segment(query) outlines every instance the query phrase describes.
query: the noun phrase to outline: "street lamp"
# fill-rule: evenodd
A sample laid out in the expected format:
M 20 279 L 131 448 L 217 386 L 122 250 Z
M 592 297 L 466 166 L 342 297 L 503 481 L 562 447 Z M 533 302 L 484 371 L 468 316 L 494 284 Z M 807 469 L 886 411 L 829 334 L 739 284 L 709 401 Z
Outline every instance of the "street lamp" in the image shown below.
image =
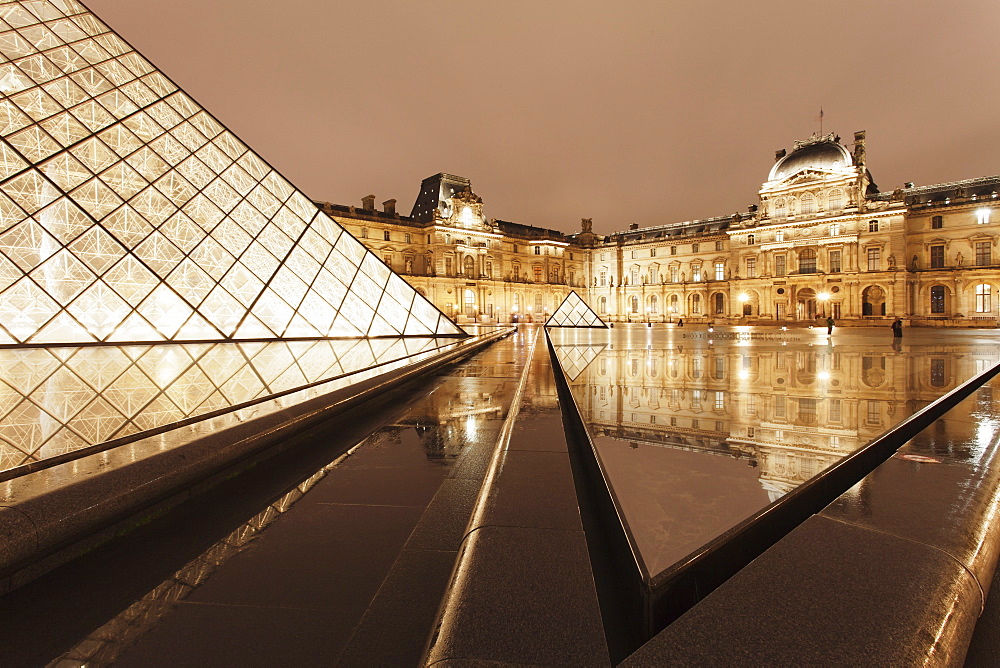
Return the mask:
M 823 307 L 822 312 L 822 316 L 826 317 L 827 313 L 826 312 L 827 302 L 830 298 L 830 294 L 826 292 L 822 292 L 817 295 L 818 300 L 821 302 Z

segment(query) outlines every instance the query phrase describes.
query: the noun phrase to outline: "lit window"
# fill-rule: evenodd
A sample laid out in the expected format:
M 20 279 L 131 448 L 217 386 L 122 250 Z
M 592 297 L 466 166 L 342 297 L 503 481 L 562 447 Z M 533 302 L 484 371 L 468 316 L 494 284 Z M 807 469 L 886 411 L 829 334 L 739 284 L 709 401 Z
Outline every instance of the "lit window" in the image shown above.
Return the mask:
M 975 311 L 978 313 L 989 313 L 991 309 L 991 286 L 988 284 L 981 284 L 976 286 L 975 291 Z
M 977 224 L 988 224 L 990 221 L 990 209 L 986 208 L 977 210 Z
M 716 262 L 714 266 L 715 270 L 715 280 L 720 280 L 720 281 L 725 279 L 725 266 L 724 262 Z
M 775 263 L 775 270 L 774 272 L 776 276 L 782 276 L 786 274 L 786 255 L 776 255 L 774 259 Z
M 840 223 L 834 223 L 829 226 L 829 236 L 833 237 L 834 236 L 838 236 L 840 233 Z
M 976 242 L 975 247 L 975 263 L 979 266 L 991 265 L 991 242 L 987 241 L 985 242 Z
M 829 269 L 831 273 L 838 273 L 842 271 L 841 250 L 831 250 L 829 253 Z
M 701 275 L 701 266 L 693 266 L 692 269 L 692 281 L 697 282 L 702 280 Z
M 747 278 L 756 278 L 756 258 L 749 258 L 746 260 L 747 272 Z
M 930 310 L 932 314 L 945 314 L 945 287 L 940 285 L 931 286 L 930 295 Z
M 784 231 L 779 230 L 775 232 L 775 242 L 783 242 L 784 240 Z
M 879 232 L 879 220 L 870 220 L 868 226 L 868 232 Z
M 670 266 L 670 282 L 674 283 L 678 282 L 678 278 L 679 270 L 677 266 Z

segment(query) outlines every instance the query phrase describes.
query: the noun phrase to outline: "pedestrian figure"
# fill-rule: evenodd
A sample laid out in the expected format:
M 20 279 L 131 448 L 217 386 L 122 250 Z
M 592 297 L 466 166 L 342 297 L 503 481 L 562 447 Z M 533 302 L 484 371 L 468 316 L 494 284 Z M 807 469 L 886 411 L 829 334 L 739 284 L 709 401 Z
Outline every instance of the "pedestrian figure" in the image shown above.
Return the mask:
M 684 326 L 684 322 L 682 318 L 680 320 L 679 318 L 677 325 L 678 327 L 682 327 Z
M 833 329 L 835 324 L 835 320 L 832 316 L 827 318 L 826 322 L 828 330 L 828 335 L 832 334 Z
M 903 326 L 902 320 L 900 318 L 896 318 L 891 326 L 893 333 L 893 338 L 902 338 L 903 334 L 902 330 Z

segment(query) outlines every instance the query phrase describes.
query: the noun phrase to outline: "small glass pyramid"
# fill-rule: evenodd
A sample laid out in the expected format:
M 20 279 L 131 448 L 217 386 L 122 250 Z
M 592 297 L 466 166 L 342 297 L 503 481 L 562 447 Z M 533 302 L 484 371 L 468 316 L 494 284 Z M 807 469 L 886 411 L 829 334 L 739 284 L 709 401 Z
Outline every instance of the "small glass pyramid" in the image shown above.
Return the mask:
M 392 271 L 76 0 L 0 0 L 0 344 L 273 339 L 304 337 L 462 336 L 466 333 Z
M 545 324 L 546 327 L 588 327 L 607 328 L 607 326 L 601 319 L 584 301 L 575 291 L 571 291 Z

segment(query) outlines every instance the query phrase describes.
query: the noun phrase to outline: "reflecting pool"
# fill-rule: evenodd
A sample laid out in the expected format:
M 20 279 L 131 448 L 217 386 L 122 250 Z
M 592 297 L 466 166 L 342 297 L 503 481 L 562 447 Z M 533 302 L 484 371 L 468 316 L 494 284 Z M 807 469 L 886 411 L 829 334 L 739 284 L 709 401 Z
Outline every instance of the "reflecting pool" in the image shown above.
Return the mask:
M 693 327 L 620 325 L 612 329 L 551 329 L 550 335 L 600 459 L 649 574 L 657 574 L 850 453 L 858 449 L 938 397 L 1000 361 L 994 333 L 987 331 L 907 330 L 905 341 L 894 341 L 886 328 L 842 328 L 829 338 L 824 329 L 720 328 L 713 332 Z

